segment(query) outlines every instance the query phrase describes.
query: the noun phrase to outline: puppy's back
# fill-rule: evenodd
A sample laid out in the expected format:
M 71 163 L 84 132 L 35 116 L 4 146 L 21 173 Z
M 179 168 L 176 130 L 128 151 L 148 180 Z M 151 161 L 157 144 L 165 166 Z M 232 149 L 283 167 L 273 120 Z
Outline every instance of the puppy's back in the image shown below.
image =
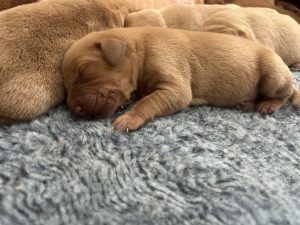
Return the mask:
M 32 118 L 46 111 L 63 100 L 64 96 L 64 91 L 62 79 L 60 73 L 60 68 L 63 57 L 68 48 L 78 39 L 90 32 L 124 25 L 125 12 L 123 15 L 118 5 L 123 1 L 85 0 L 87 1 L 75 0 L 48 0 L 21 6 L 4 11 L 0 13 L 0 94 L 1 101 L 0 106 L 0 118 L 10 118 L 18 121 Z
M 0 11 L 12 8 L 20 5 L 34 3 L 39 1 L 37 0 L 0 0 Z
M 207 32 L 199 32 L 174 29 L 168 29 L 156 27 L 137 27 L 133 28 L 119 28 L 113 29 L 103 32 L 94 33 L 90 35 L 94 36 L 94 40 L 111 37 L 118 38 L 122 40 L 131 40 L 133 46 L 135 46 L 139 49 L 140 57 L 151 60 L 144 63 L 147 68 L 155 67 L 156 68 L 160 65 L 165 68 L 169 65 L 178 65 L 178 69 L 185 62 L 189 61 L 191 68 L 200 67 L 195 64 L 205 65 L 215 71 L 221 71 L 225 68 L 232 69 L 232 73 L 236 69 L 235 65 L 239 65 L 244 69 L 246 64 L 253 67 L 257 65 L 257 53 L 263 51 L 270 51 L 255 42 L 246 39 L 230 35 Z M 86 38 L 80 40 L 89 40 L 87 35 Z M 254 71 L 252 67 L 251 71 Z
M 195 31 L 199 31 L 201 28 L 203 23 L 207 18 L 216 13 L 225 10 L 239 8 L 239 6 L 231 4 L 227 5 L 209 5 L 201 4 L 189 5 L 179 4 L 175 4 L 166 7 L 159 10 L 166 22 L 168 28 L 176 28 Z
M 246 38 L 254 40 L 261 44 L 274 50 L 277 54 L 281 56 L 288 65 L 299 61 L 300 57 L 299 48 L 300 50 L 300 25 L 295 20 L 288 16 L 279 13 L 273 9 L 263 8 L 255 8 L 249 7 L 247 8 L 240 8 L 219 12 L 211 16 L 203 25 L 203 30 L 216 32 L 225 33 L 229 30 L 233 29 L 237 31 L 239 30 L 244 33 Z
M 7 70 L 21 71 L 26 68 L 26 71 L 35 71 L 42 66 L 53 65 L 60 67 L 56 60 L 62 58 L 65 50 L 76 40 L 90 32 L 100 30 L 104 27 L 123 26 L 124 21 L 113 13 L 113 9 L 105 8 L 99 4 L 99 8 L 97 8 L 98 4 L 96 0 L 89 0 L 85 1 L 77 0 L 49 0 L 22 6 L 1 12 L 0 15 L 0 65 L 5 73 L 5 75 L 14 75 Z M 0 84 L 3 79 L 4 73 L 0 74 Z
M 217 12 L 224 10 L 231 9 L 239 8 L 239 6 L 233 4 L 223 5 L 216 5 L 194 4 L 174 4 L 167 6 L 160 9 L 147 9 L 132 13 L 127 16 L 125 24 L 126 27 L 149 26 L 154 26 L 174 28 L 180 29 L 191 30 L 200 30 L 201 27 L 205 19 Z

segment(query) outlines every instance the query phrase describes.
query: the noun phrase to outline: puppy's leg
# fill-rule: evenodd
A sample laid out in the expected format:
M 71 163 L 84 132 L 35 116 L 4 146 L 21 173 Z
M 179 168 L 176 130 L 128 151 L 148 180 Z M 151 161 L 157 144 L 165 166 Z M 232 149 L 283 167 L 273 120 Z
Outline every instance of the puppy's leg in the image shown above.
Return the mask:
M 62 101 L 64 97 L 64 90 L 62 81 L 61 76 L 56 72 L 49 74 L 39 74 L 35 73 L 18 75 L 13 76 L 8 79 L 1 81 L 0 86 L 0 125 L 5 125 L 18 122 L 29 120 L 47 111 Z
M 275 54 L 271 51 L 265 51 L 262 56 L 260 60 L 261 60 L 261 68 L 262 76 L 258 88 L 259 96 L 263 99 L 259 101 L 256 107 L 257 111 L 263 114 L 273 113 L 279 109 L 289 98 L 291 98 L 295 90 L 293 83 L 293 76 L 286 65 L 283 62 L 277 54 Z
M 300 108 L 300 92 L 298 88 L 294 85 L 293 92 L 293 94 L 291 98 L 292 103 L 294 107 L 299 108 Z
M 136 130 L 148 121 L 160 116 L 170 114 L 181 110 L 189 105 L 192 99 L 192 94 L 191 90 L 190 85 L 180 85 L 174 86 L 170 85 L 162 89 L 160 88 L 149 95 L 145 97 L 140 100 L 126 113 L 115 120 L 112 125 L 116 131 L 132 131 Z

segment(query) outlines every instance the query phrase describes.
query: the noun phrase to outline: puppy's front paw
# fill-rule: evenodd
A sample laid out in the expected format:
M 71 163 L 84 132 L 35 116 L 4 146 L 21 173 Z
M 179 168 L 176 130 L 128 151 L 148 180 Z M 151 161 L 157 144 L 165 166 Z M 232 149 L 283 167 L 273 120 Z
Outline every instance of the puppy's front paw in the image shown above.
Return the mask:
M 145 122 L 141 117 L 136 115 L 131 115 L 125 114 L 123 115 L 122 115 L 115 120 L 112 125 L 115 130 L 118 131 L 122 132 L 126 131 L 126 132 L 138 130 L 137 129 L 142 126 Z
M 262 114 L 271 114 L 277 111 L 280 106 L 277 104 L 273 102 L 265 101 L 267 102 L 262 102 L 258 104 L 256 108 L 257 112 L 261 113 Z

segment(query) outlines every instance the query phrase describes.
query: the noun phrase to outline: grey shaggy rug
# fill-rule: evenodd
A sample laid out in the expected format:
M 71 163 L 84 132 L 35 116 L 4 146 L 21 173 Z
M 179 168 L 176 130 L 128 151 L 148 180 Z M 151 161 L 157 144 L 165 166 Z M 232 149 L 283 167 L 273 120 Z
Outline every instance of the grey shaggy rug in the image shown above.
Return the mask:
M 300 223 L 300 110 L 294 110 L 289 102 L 280 111 L 270 116 L 263 116 L 256 113 L 243 113 L 234 109 L 222 109 L 214 107 L 191 107 L 179 113 L 159 118 L 145 126 L 137 132 L 128 134 L 114 132 L 110 127 L 111 119 L 97 122 L 79 121 L 71 118 L 66 106 L 62 105 L 31 122 L 0 129 L 0 219 L 1 225 L 119 225 L 200 225 L 204 224 L 211 225 L 296 225 Z M 298 86 L 300 86 L 300 73 L 295 73 Z

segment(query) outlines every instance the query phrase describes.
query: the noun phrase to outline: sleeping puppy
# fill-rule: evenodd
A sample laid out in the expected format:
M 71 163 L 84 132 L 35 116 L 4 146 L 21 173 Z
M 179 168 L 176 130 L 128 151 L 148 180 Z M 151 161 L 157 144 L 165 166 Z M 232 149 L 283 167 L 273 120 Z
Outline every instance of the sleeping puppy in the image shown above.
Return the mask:
M 92 33 L 79 40 L 68 51 L 63 62 L 62 72 L 65 86 L 67 91 L 67 103 L 71 112 L 78 116 L 89 119 L 94 118 L 98 119 L 111 117 L 122 104 L 130 99 L 133 94 L 139 99 L 130 110 L 116 119 L 112 124 L 116 131 L 134 131 L 148 121 L 160 116 L 180 111 L 189 105 L 211 105 L 229 107 L 240 105 L 246 110 L 254 109 L 261 113 L 272 113 L 278 110 L 288 99 L 292 98 L 294 106 L 300 107 L 300 93 L 293 85 L 293 75 L 278 55 L 271 50 L 249 40 L 229 35 L 205 32 L 198 32 L 152 27 L 141 27 L 137 28 L 118 28 L 105 31 Z
M 127 27 L 150 26 L 154 26 L 174 28 L 199 31 L 204 21 L 210 16 L 217 12 L 229 9 L 240 8 L 236 5 L 231 4 L 227 5 L 205 5 L 197 4 L 193 5 L 181 4 L 173 4 L 160 9 L 145 9 L 128 15 L 125 20 L 125 26 Z
M 205 4 L 236 4 L 243 7 L 264 7 L 274 9 L 278 12 L 289 16 L 296 20 L 299 24 L 300 22 L 300 16 L 296 13 L 294 11 L 288 10 L 284 8 L 274 5 L 274 4 L 267 0 L 224 0 L 205 0 Z
M 283 60 L 288 66 L 300 68 L 300 25 L 294 20 L 288 16 L 278 13 L 274 10 L 265 8 L 240 8 L 219 12 L 213 15 L 204 22 L 202 31 L 223 33 L 235 35 L 255 41 L 274 50 Z
M 193 4 L 195 3 L 200 4 L 204 4 L 203 0 L 122 0 L 127 3 L 129 11 L 133 12 L 136 11 L 143 9 L 150 8 L 160 8 L 170 4 L 178 3 L 187 4 Z M 40 1 L 50 1 L 48 0 L 0 0 L 0 11 L 18 6 L 20 5 L 32 3 Z
M 1 100 L 0 105 L 0 125 L 22 121 L 31 119 L 47 111 L 64 100 L 65 94 L 60 70 L 63 58 L 67 50 L 74 42 L 90 32 L 97 31 L 120 26 L 124 26 L 124 21 L 128 11 L 127 6 L 123 4 L 123 0 L 48 0 L 21 6 L 0 12 L 0 96 Z

